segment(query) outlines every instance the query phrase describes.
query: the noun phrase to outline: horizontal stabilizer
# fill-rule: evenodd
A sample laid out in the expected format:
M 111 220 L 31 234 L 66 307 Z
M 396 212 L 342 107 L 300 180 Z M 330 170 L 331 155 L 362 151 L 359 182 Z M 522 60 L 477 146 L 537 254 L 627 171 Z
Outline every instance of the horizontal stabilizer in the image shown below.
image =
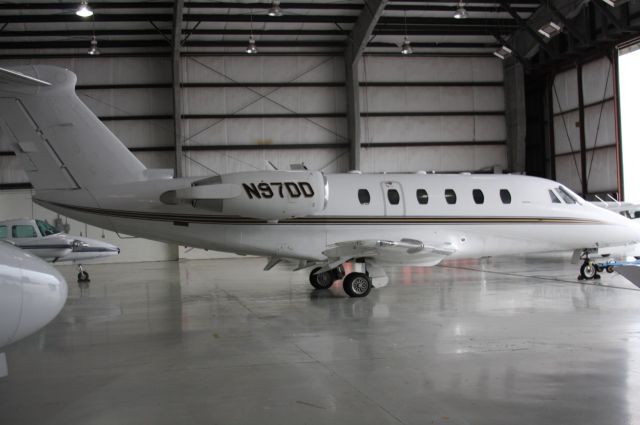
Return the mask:
M 0 68 L 0 81 L 7 83 L 21 84 L 25 85 L 34 86 L 51 86 L 51 83 L 38 79 L 16 71 L 4 68 Z

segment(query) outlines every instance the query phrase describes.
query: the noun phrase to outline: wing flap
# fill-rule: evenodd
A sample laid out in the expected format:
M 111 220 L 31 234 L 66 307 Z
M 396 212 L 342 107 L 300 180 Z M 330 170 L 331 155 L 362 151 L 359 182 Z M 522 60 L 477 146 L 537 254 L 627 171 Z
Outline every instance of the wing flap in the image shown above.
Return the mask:
M 404 238 L 398 241 L 388 240 L 363 240 L 339 242 L 331 246 L 322 253 L 329 257 L 331 264 L 339 261 L 343 262 L 353 258 L 370 258 L 375 257 L 379 262 L 386 263 L 406 263 L 430 265 L 436 265 L 445 258 L 455 252 L 456 248 L 450 244 L 446 244 L 438 246 L 426 245 L 421 241 Z

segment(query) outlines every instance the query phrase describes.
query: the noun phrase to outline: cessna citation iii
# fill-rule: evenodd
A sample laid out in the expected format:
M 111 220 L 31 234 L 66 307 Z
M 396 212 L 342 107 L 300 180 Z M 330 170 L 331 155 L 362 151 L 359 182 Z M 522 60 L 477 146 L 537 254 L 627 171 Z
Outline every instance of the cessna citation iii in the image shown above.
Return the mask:
M 34 202 L 59 213 L 105 229 L 194 247 L 269 257 L 266 271 L 283 259 L 299 261 L 299 268 L 311 267 L 310 282 L 316 288 L 327 288 L 342 277 L 345 292 L 352 297 L 366 296 L 373 287 L 384 286 L 388 281 L 383 266 L 390 264 L 437 265 L 441 260 L 524 253 L 576 250 L 586 253 L 582 273 L 589 275 L 593 266 L 587 256 L 601 247 L 640 243 L 640 224 L 591 204 L 556 182 L 532 177 L 508 175 L 362 174 L 326 174 L 312 170 L 242 172 L 206 177 L 171 178 L 171 172 L 147 169 L 75 95 L 76 75 L 59 67 L 34 65 L 0 71 L 0 119 L 3 145 L 9 145 L 19 157 L 36 191 Z M 343 263 L 352 262 L 354 271 L 344 277 Z
M 46 325 L 57 316 L 65 304 L 67 297 L 67 284 L 63 277 L 52 267 L 41 260 L 25 252 L 6 243 L 0 242 L 0 349 L 37 331 Z M 5 354 L 0 352 L 0 377 L 7 375 L 7 368 Z

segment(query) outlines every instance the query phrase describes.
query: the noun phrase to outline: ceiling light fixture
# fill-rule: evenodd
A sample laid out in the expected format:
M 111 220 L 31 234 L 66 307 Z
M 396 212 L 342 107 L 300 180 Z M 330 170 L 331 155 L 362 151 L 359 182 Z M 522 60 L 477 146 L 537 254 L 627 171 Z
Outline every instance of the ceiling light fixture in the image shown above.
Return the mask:
M 101 52 L 100 51 L 98 48 L 98 42 L 95 36 L 92 36 L 90 43 L 90 49 L 88 50 L 88 54 L 94 56 L 100 55 Z
M 512 55 L 512 50 L 508 47 L 503 45 L 497 50 L 493 52 L 493 55 L 501 59 L 501 60 L 505 60 L 507 58 Z
M 406 9 L 404 12 L 404 31 L 405 33 L 403 41 L 401 45 L 401 51 L 400 49 L 401 54 L 406 55 L 411 55 L 413 52 L 407 33 L 407 24 Z
M 256 54 L 258 53 L 258 49 L 257 51 L 255 40 L 252 35 L 251 35 L 249 39 L 248 45 L 245 51 L 246 51 L 247 54 Z
M 93 12 L 89 6 L 87 1 L 82 1 L 80 5 L 76 11 L 76 15 L 81 17 L 84 18 L 91 17 L 93 14 Z
M 453 16 L 456 19 L 464 19 L 468 18 L 468 13 L 466 10 L 462 1 L 458 2 L 458 7 L 455 12 Z
M 401 47 L 401 54 L 406 55 L 411 55 L 413 52 L 410 41 L 409 40 L 407 36 L 405 36 Z
M 562 31 L 562 27 L 558 24 L 552 21 L 549 21 L 549 22 L 543 25 L 538 29 L 538 33 L 549 39 L 553 38 L 557 35 Z
M 251 12 L 250 29 L 250 35 L 247 48 L 246 47 L 245 52 L 248 54 L 257 54 L 258 52 L 255 40 L 253 36 L 253 16 Z
M 275 17 L 279 17 L 283 15 L 282 9 L 280 7 L 280 1 L 276 0 L 273 0 L 271 4 L 270 10 L 268 12 L 268 16 Z

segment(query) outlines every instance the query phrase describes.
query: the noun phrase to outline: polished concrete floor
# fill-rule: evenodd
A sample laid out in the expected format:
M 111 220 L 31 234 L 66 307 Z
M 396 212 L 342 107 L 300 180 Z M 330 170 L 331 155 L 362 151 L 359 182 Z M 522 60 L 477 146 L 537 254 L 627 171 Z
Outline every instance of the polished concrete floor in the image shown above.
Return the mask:
M 61 268 L 72 285 L 67 306 L 50 327 L 7 349 L 10 376 L 0 380 L 0 425 L 199 424 L 640 424 L 640 291 L 619 275 L 604 275 L 600 282 L 578 283 L 575 267 L 559 260 L 528 257 L 450 263 L 434 268 L 392 267 L 390 285 L 362 299 L 349 299 L 337 285 L 327 291 L 312 291 L 305 272 L 290 272 L 284 269 L 261 272 L 265 259 L 245 259 L 91 266 L 92 283 L 83 289 L 74 282 L 74 269 Z

